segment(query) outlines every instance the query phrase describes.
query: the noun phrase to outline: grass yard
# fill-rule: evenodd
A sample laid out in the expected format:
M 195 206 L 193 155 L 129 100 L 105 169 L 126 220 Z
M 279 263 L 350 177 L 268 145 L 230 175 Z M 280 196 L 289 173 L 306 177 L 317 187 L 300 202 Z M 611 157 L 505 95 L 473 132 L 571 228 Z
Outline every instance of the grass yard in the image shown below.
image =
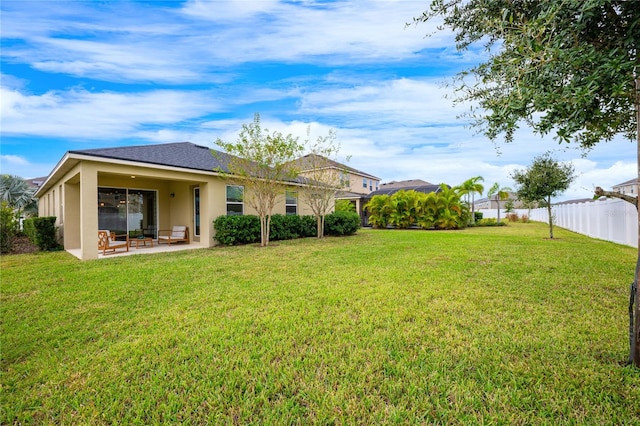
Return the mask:
M 628 357 L 628 288 L 632 280 L 637 250 L 556 229 L 557 240 L 548 240 L 545 224 L 535 223 L 447 232 L 362 230 L 354 237 L 282 241 L 266 249 L 253 246 L 219 248 L 81 262 L 64 252 L 2 256 L 0 424 L 159 424 L 336 424 L 640 424 L 640 371 L 620 366 Z

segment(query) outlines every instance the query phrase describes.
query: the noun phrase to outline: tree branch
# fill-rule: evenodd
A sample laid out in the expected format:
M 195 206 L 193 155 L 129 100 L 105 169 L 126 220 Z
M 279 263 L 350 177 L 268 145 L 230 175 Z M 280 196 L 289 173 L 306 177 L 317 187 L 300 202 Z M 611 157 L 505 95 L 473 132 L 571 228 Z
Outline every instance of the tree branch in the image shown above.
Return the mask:
M 605 191 L 600 187 L 596 187 L 594 194 L 599 197 L 605 196 L 604 197 L 618 198 L 628 202 L 635 206 L 638 211 L 638 198 L 636 197 L 611 191 Z

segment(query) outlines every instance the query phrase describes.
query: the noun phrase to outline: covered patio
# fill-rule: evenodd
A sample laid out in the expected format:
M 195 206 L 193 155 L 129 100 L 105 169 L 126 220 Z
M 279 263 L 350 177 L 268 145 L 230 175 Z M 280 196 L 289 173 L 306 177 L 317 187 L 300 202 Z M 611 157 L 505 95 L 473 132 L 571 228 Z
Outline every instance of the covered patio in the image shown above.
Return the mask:
M 174 244 L 159 244 L 155 240 L 153 246 L 148 245 L 146 246 L 141 245 L 137 248 L 134 244 L 127 252 L 125 249 L 119 249 L 114 252 L 107 252 L 106 256 L 102 251 L 98 252 L 97 259 L 106 259 L 134 255 L 155 254 L 153 253 L 173 252 L 205 248 L 199 242 L 195 242 Z M 68 249 L 65 250 L 79 259 L 82 259 L 82 254 L 81 249 Z

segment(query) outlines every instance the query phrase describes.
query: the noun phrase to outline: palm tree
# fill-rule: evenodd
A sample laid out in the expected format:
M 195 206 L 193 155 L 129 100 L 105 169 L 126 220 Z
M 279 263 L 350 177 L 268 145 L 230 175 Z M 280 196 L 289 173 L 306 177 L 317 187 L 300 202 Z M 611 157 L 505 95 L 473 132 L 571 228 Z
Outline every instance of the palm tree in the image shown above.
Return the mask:
M 497 222 L 500 222 L 500 201 L 509 198 L 509 192 L 512 192 L 512 189 L 508 187 L 500 187 L 499 183 L 495 182 L 489 190 L 487 196 L 488 194 L 489 199 L 494 199 L 497 203 Z
M 370 215 L 368 220 L 371 225 L 376 228 L 385 228 L 389 223 L 389 219 L 391 211 L 390 198 L 387 194 L 382 195 L 374 195 L 371 199 L 363 208 L 368 211 Z
M 449 188 L 446 184 L 441 184 L 437 196 L 437 216 L 435 222 L 435 227 L 442 229 L 457 229 L 465 223 L 463 219 L 465 210 L 461 202 L 459 193 L 454 189 Z
M 6 202 L 8 206 L 14 209 L 19 218 L 24 213 L 30 216 L 34 216 L 37 215 L 37 208 L 38 202 L 34 195 L 36 190 L 25 180 L 22 177 L 5 174 L 0 177 L 0 201 Z
M 471 213 L 469 223 L 475 223 L 475 193 L 482 195 L 484 190 L 484 186 L 480 182 L 484 181 L 483 176 L 476 176 L 465 181 L 457 187 L 457 189 L 460 195 L 466 195 L 467 201 L 471 208 Z M 471 197 L 471 201 L 469 201 L 469 194 Z
M 418 222 L 419 226 L 425 229 L 434 228 L 437 214 L 437 197 L 436 193 L 432 192 L 420 197 L 417 201 L 417 214 Z
M 391 224 L 397 226 L 398 228 L 405 229 L 409 227 L 415 223 L 417 219 L 417 201 L 418 197 L 416 191 L 410 190 L 411 191 L 400 190 L 391 196 L 391 209 L 389 221 Z

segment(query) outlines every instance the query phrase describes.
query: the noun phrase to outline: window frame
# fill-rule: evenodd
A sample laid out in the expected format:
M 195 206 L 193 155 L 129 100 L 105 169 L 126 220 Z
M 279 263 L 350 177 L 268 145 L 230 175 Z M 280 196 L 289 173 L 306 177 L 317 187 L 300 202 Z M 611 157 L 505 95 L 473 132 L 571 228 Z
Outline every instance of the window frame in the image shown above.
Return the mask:
M 298 191 L 289 190 L 285 190 L 285 214 L 288 215 L 298 215 L 298 208 L 297 210 L 298 202 Z M 291 198 L 295 202 L 291 203 L 289 202 Z M 293 210 L 293 212 L 288 211 L 291 207 Z M 294 194 L 290 198 L 289 194 Z
M 237 185 L 227 184 L 225 189 L 226 205 L 226 216 L 240 215 L 244 215 L 244 209 L 245 187 L 242 185 Z M 233 200 L 233 198 L 230 202 L 229 193 L 230 188 L 241 188 L 241 201 Z M 229 209 L 230 206 L 240 206 L 240 213 L 236 212 Z

